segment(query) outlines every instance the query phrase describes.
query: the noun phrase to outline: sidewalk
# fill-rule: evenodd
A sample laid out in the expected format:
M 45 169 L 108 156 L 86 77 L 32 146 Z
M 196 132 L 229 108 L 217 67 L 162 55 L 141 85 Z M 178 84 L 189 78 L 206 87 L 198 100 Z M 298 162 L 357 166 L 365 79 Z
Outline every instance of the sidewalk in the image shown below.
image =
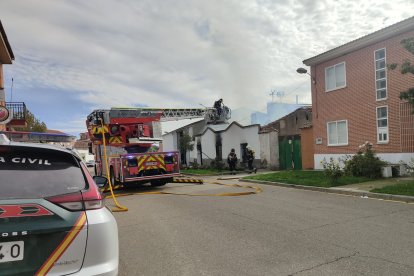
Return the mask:
M 412 196 L 399 195 L 376 193 L 368 192 L 375 188 L 379 188 L 390 185 L 394 185 L 390 181 L 394 182 L 394 184 L 398 184 L 402 180 L 409 180 L 414 178 L 410 178 L 403 178 L 385 179 L 382 181 L 371 181 L 362 183 L 352 184 L 344 186 L 333 187 L 329 188 L 310 186 L 299 185 L 293 184 L 289 184 L 277 182 L 264 181 L 245 179 L 239 179 L 239 181 L 244 182 L 263 184 L 291 188 L 307 190 L 330 193 L 342 194 L 362 197 L 363 198 L 374 198 L 378 199 L 396 201 L 410 203 L 414 203 L 414 197 Z
M 373 189 L 378 188 L 382 188 L 386 186 L 398 184 L 402 181 L 410 180 L 414 179 L 413 177 L 403 177 L 399 178 L 388 178 L 381 180 L 370 181 L 361 183 L 353 184 L 331 188 L 332 189 L 336 189 L 334 188 L 340 189 L 358 191 L 368 192 Z

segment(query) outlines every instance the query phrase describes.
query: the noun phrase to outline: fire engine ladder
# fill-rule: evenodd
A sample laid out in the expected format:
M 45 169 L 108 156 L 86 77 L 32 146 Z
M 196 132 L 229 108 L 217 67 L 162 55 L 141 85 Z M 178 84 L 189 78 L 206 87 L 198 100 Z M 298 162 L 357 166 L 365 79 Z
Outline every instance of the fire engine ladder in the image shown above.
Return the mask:
M 161 118 L 162 121 L 168 121 L 180 119 L 204 118 L 208 113 L 212 112 L 213 108 L 185 108 L 175 109 L 169 108 L 171 109 L 162 109 L 162 113 Z
M 205 118 L 206 115 L 212 112 L 214 112 L 214 108 L 115 108 L 117 107 L 111 109 L 112 112 L 120 112 L 126 117 L 134 117 L 138 116 L 142 114 L 152 114 L 156 113 L 161 112 L 160 121 L 169 121 L 183 119 Z

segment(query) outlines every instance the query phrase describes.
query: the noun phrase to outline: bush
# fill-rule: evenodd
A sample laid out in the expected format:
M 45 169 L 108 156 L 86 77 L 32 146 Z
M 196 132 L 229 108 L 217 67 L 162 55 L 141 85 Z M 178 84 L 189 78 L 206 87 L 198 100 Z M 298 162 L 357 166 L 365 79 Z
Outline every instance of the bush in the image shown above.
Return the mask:
M 359 146 L 359 150 L 355 155 L 344 161 L 345 165 L 345 173 L 349 175 L 367 177 L 371 179 L 381 178 L 381 168 L 387 164 L 379 158 L 375 156 L 375 152 L 372 148 L 372 144 L 366 141 L 365 144 Z
M 218 158 L 215 158 L 215 160 L 211 161 L 210 166 L 211 169 L 216 169 L 220 171 L 224 169 L 225 165 L 222 159 Z
M 321 163 L 323 167 L 324 171 L 324 175 L 327 177 L 328 181 L 329 184 L 334 185 L 338 183 L 338 179 L 342 176 L 341 166 L 340 168 L 339 162 L 336 161 L 332 158 L 331 157 L 329 162 L 327 162 L 325 158 Z
M 414 176 L 414 158 L 412 158 L 410 162 L 406 163 L 402 162 L 400 162 L 400 164 L 405 166 L 407 171 L 407 174 L 410 176 Z
M 195 169 L 199 169 L 200 167 L 197 161 L 195 160 L 194 162 L 190 162 L 190 168 Z

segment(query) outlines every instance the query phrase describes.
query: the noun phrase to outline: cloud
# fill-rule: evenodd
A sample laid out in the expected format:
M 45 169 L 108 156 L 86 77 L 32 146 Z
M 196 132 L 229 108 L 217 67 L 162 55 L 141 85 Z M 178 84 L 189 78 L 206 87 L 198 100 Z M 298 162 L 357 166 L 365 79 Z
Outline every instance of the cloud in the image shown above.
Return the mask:
M 297 94 L 302 102 L 310 102 L 310 79 L 296 73 L 296 68 L 302 66 L 303 60 L 409 17 L 414 4 L 407 1 L 397 0 L 392 2 L 368 0 L 361 2 L 341 0 L 299 1 L 248 0 L 244 1 L 202 1 L 180 0 L 169 1 L 141 0 L 40 1 L 10 1 L 3 3 L 0 15 L 16 57 L 14 64 L 6 67 L 6 86 L 14 76 L 16 93 L 27 96 L 24 100 L 29 104 L 35 102 L 33 109 L 46 110 L 51 103 L 40 103 L 35 101 L 36 93 L 45 89 L 53 90 L 59 100 L 68 97 L 74 100 L 72 109 L 68 109 L 78 130 L 82 127 L 75 118 L 86 117 L 85 108 L 107 108 L 111 106 L 128 106 L 141 104 L 157 107 L 196 107 L 200 104 L 211 105 L 215 99 L 221 98 L 233 109 L 245 106 L 262 111 L 270 99 L 269 93 L 271 89 L 283 90 L 286 94 L 285 101 L 294 102 Z M 44 121 L 54 126 L 68 129 L 67 122 L 55 122 L 53 114 Z

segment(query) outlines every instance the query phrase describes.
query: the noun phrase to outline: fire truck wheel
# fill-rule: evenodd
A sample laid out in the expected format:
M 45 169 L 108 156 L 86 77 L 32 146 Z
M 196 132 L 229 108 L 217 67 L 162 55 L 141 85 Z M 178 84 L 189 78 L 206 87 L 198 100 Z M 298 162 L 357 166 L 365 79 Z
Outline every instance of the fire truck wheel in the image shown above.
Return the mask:
M 151 182 L 151 186 L 155 187 L 160 186 L 162 186 L 166 184 L 167 182 L 164 180 L 152 180 Z

